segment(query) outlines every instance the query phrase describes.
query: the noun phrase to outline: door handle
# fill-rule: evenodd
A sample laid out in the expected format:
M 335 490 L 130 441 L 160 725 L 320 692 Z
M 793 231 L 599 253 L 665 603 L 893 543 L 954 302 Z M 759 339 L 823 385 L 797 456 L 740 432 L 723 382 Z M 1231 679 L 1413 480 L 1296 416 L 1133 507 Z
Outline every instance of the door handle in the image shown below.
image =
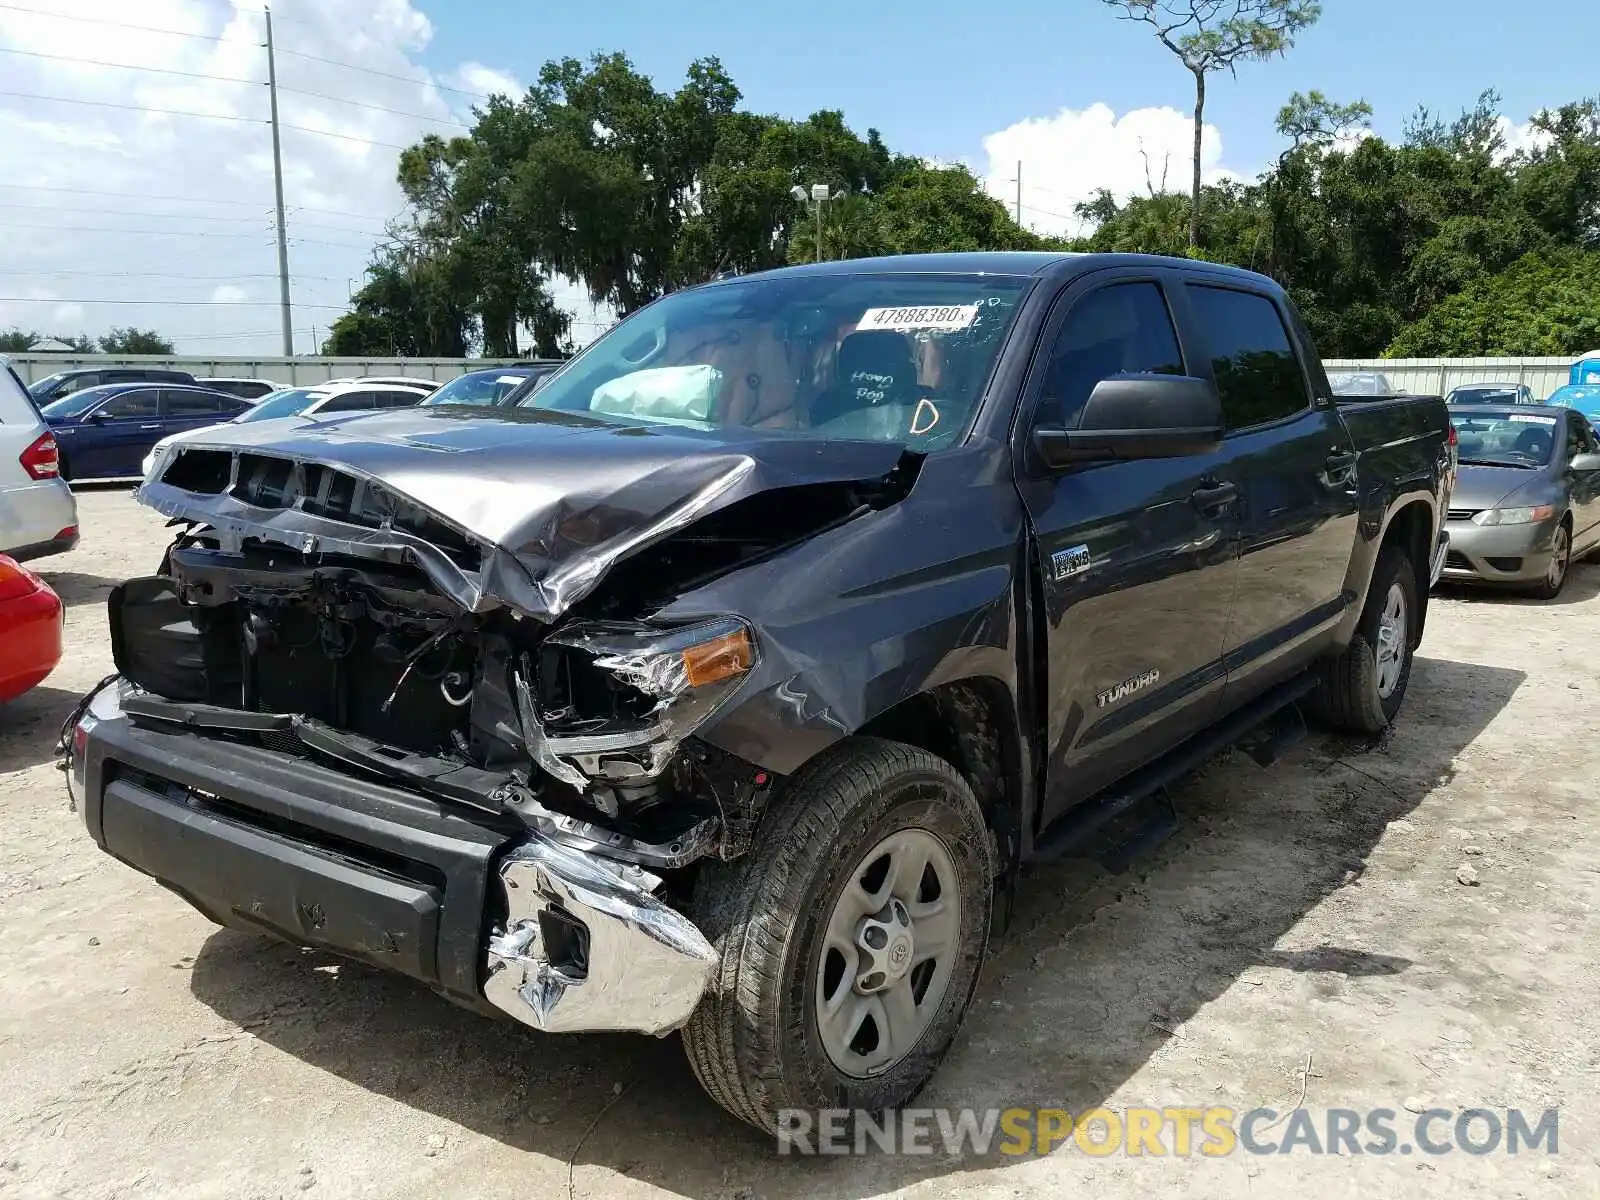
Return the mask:
M 1197 488 L 1190 496 L 1190 501 L 1193 506 L 1208 515 L 1232 503 L 1238 497 L 1238 487 L 1230 482 L 1219 482 Z
M 1355 452 L 1336 449 L 1330 453 L 1325 461 L 1326 467 L 1330 473 L 1335 473 L 1347 471 L 1357 465 L 1358 457 Z
M 163 427 L 158 424 L 149 424 L 140 426 L 141 431 L 158 431 Z

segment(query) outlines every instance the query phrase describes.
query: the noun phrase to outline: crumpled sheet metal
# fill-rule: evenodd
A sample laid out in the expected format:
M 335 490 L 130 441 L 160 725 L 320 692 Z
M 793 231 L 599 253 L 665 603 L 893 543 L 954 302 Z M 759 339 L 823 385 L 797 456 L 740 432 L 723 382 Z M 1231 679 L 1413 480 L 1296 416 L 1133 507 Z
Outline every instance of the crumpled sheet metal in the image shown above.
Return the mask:
M 139 488 L 139 499 L 166 516 L 211 524 L 228 536 L 261 538 L 297 549 L 418 563 L 442 591 L 471 612 L 507 605 L 539 620 L 553 620 L 591 593 L 616 563 L 731 504 L 762 492 L 811 484 L 881 480 L 899 463 L 902 448 L 892 443 L 832 441 L 808 435 L 733 428 L 707 433 L 673 427 L 611 425 L 575 414 L 533 409 L 467 411 L 440 406 L 308 422 L 226 424 L 184 443 L 181 453 L 208 450 L 255 453 L 328 466 L 377 484 L 414 503 L 471 538 L 483 551 L 480 570 L 466 571 L 425 540 L 395 528 L 371 529 L 315 515 L 298 508 L 259 508 L 229 495 L 191 493 L 155 479 Z
M 507 911 L 505 926 L 491 934 L 486 953 L 484 998 L 525 1025 L 549 1032 L 633 1032 L 662 1035 L 686 1023 L 709 984 L 719 956 L 695 924 L 650 894 L 658 880 L 641 869 L 602 862 L 587 853 L 535 839 L 509 853 L 498 869 Z M 550 907 L 559 909 L 589 930 L 587 973 L 579 980 L 568 975 L 543 946 L 538 915 Z

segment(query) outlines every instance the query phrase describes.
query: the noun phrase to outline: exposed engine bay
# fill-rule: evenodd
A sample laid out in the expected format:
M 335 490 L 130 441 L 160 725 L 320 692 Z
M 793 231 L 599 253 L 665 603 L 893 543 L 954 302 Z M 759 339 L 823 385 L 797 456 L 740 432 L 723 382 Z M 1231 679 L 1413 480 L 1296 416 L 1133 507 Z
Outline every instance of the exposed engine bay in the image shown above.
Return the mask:
M 568 590 L 570 611 L 536 616 L 506 603 L 469 607 L 438 560 L 471 581 L 494 548 L 374 480 L 289 458 L 196 448 L 165 463 L 153 498 L 184 496 L 183 504 L 158 503 L 181 528 L 157 575 L 124 583 L 110 599 L 113 649 L 120 672 L 143 692 L 123 704 L 133 720 L 171 723 L 322 760 L 526 824 L 558 841 L 650 870 L 675 869 L 708 854 L 736 857 L 773 781 L 768 773 L 693 736 L 732 697 L 760 660 L 758 633 L 737 615 L 661 626 L 647 614 L 694 586 L 900 498 L 909 482 L 904 470 L 871 482 L 805 482 L 730 498 L 668 535 L 621 556 Z M 306 524 L 340 530 L 337 536 L 307 537 Z M 207 505 L 219 509 L 215 522 L 196 519 Z

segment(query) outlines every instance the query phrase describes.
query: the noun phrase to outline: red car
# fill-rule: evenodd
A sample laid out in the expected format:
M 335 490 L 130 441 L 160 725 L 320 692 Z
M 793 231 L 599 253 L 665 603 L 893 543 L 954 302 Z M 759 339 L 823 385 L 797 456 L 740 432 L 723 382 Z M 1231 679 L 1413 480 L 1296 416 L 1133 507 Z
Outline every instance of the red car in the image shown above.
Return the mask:
M 58 665 L 62 652 L 63 607 L 60 599 L 44 581 L 6 555 L 0 554 L 0 703 L 13 699 L 40 683 Z

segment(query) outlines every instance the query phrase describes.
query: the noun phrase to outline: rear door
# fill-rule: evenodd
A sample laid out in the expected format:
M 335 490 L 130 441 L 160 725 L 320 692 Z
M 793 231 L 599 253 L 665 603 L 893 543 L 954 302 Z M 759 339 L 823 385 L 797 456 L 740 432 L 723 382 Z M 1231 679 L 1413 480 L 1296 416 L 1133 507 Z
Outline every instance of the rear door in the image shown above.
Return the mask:
M 1176 278 L 1158 268 L 1095 272 L 1068 285 L 1054 306 L 1026 385 L 1015 446 L 1019 489 L 1028 512 L 1042 591 L 1046 659 L 1042 676 L 1048 714 L 1045 822 L 1205 726 L 1213 716 L 1225 681 L 1221 658 L 1237 563 L 1232 505 L 1214 487 L 1226 455 L 1088 465 L 1051 473 L 1030 450 L 1034 428 L 1074 428 L 1094 384 L 1122 373 L 1185 374 L 1187 365 L 1168 300 Z
M 136 388 L 111 396 L 90 418 L 80 422 L 74 432 L 71 446 L 68 451 L 73 479 L 124 477 L 138 474 L 142 457 L 161 435 L 158 390 L 154 388 Z
M 1205 358 L 1200 367 L 1216 381 L 1228 428 L 1229 480 L 1238 486 L 1240 555 L 1237 593 L 1226 638 L 1228 690 L 1223 707 L 1232 709 L 1302 668 L 1324 648 L 1353 597 L 1344 590 L 1357 532 L 1356 452 L 1317 361 L 1306 354 L 1294 315 L 1275 293 L 1243 282 L 1190 279 L 1184 284 L 1186 317 Z

